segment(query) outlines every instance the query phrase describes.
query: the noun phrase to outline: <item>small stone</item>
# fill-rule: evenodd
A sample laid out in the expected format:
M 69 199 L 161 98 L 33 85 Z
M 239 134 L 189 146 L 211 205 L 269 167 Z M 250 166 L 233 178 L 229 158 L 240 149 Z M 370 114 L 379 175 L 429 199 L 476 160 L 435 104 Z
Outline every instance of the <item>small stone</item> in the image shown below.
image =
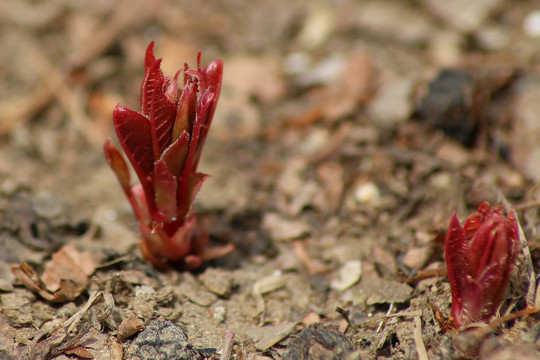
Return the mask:
M 413 83 L 412 79 L 408 78 L 400 78 L 385 82 L 381 85 L 374 100 L 370 104 L 368 108 L 368 114 L 371 122 L 378 127 L 387 129 L 392 128 L 395 124 L 403 122 L 408 118 L 413 108 L 411 98 Z M 388 104 L 392 104 L 390 107 Z
M 475 30 L 481 26 L 486 20 L 503 2 L 503 0 L 479 0 L 475 1 L 465 0 L 441 1 L 437 0 L 422 0 L 425 5 L 432 13 L 457 30 L 463 32 L 470 32 Z
M 428 45 L 428 53 L 431 60 L 440 67 L 452 67 L 459 63 L 462 59 L 464 36 L 458 32 L 447 30 L 449 31 L 438 31 L 432 36 Z
M 221 297 L 226 297 L 230 293 L 232 286 L 233 282 L 230 273 L 224 271 L 219 269 L 212 268 L 208 268 L 204 273 L 199 276 L 199 279 L 208 290 L 213 293 Z
M 287 74 L 292 75 L 299 74 L 305 72 L 308 67 L 309 67 L 311 63 L 311 59 L 307 53 L 303 52 L 294 52 L 285 56 L 283 62 L 282 67 L 283 65 L 284 70 Z
M 301 238 L 306 235 L 310 233 L 310 229 L 308 225 L 304 222 L 300 220 L 290 220 L 284 218 L 278 214 L 274 213 L 268 213 L 264 215 L 263 224 L 263 228 L 269 232 L 273 239 L 280 241 L 286 241 Z
M 338 80 L 345 70 L 346 64 L 347 66 L 346 57 L 340 53 L 336 53 L 322 60 L 306 72 L 298 75 L 295 80 L 299 86 L 312 86 L 322 84 L 329 84 Z
M 331 288 L 339 291 L 343 291 L 349 288 L 359 281 L 362 273 L 361 264 L 361 260 L 351 260 L 346 263 L 339 271 L 339 278 L 334 280 L 330 284 Z
M 0 278 L 0 291 L 6 292 L 10 292 L 13 290 L 13 286 L 11 282 L 5 279 Z
M 152 296 L 155 292 L 154 288 L 150 287 L 152 286 L 143 285 L 141 286 L 139 286 L 135 287 L 135 294 L 136 298 L 138 296 L 148 297 Z
M 446 162 L 456 167 L 461 167 L 471 162 L 471 153 L 464 147 L 457 143 L 452 141 L 444 140 L 439 147 L 436 152 L 436 156 L 441 160 Z
M 359 27 L 384 38 L 388 37 L 405 44 L 418 44 L 426 41 L 433 32 L 433 24 L 427 16 L 416 8 L 405 2 L 382 0 L 377 1 L 357 2 L 355 17 Z
M 362 204 L 373 204 L 378 201 L 380 197 L 380 193 L 377 185 L 371 182 L 365 182 L 367 183 L 362 183 L 357 186 L 354 192 L 354 197 L 356 201 Z
M 302 176 L 307 166 L 305 162 L 301 160 L 295 158 L 288 161 L 284 167 L 282 172 L 277 181 L 277 186 L 278 190 L 288 196 L 294 196 L 300 189 L 303 185 L 305 181 Z
M 217 306 L 213 308 L 213 317 L 217 322 L 221 323 L 225 322 L 226 318 L 227 308 L 224 306 Z
M 434 188 L 438 190 L 448 190 L 452 185 L 452 176 L 450 173 L 446 172 L 440 172 L 433 174 L 429 179 L 429 184 Z
M 494 51 L 501 50 L 506 47 L 507 47 L 511 39 L 509 32 L 506 29 L 499 26 L 485 26 L 480 29 L 475 35 L 478 43 L 483 49 L 490 51 Z
M 301 332 L 290 346 L 288 350 L 283 356 L 283 360 L 306 359 L 320 360 L 327 359 L 353 359 L 360 358 L 351 354 L 354 352 L 354 347 L 350 339 L 345 335 L 328 325 L 315 324 L 309 326 Z
M 181 327 L 168 321 L 163 321 L 155 320 L 141 332 L 136 337 L 127 348 L 126 354 L 125 358 L 133 360 L 154 360 L 158 359 L 163 360 L 203 360 L 202 354 L 189 343 L 187 335 Z
M 321 321 L 321 317 L 317 314 L 313 312 L 311 312 L 302 319 L 302 323 L 309 325 L 313 324 L 318 323 Z
M 272 55 L 254 56 L 244 53 L 240 53 L 223 60 L 227 65 L 227 70 L 223 75 L 223 89 L 225 90 L 222 96 L 226 96 L 233 93 L 235 98 L 241 97 L 247 99 L 255 97 L 260 101 L 264 103 L 272 103 L 284 95 L 286 89 L 281 67 L 281 59 L 277 56 Z
M 260 132 L 262 124 L 261 115 L 258 108 L 253 105 L 245 95 L 241 94 L 223 96 L 220 100 L 220 111 L 216 113 L 212 122 L 212 130 L 210 133 L 211 138 L 224 142 L 232 142 L 245 140 L 253 138 Z
M 322 128 L 314 128 L 307 134 L 304 140 L 299 147 L 300 152 L 305 155 L 310 155 L 315 153 L 328 144 L 330 136 L 330 132 L 326 129 Z
M 441 130 L 450 137 L 467 146 L 473 145 L 477 125 L 474 116 L 474 79 L 470 74 L 464 71 L 455 69 L 443 69 L 437 75 L 429 84 L 418 106 L 417 111 L 419 119 L 429 125 Z
M 336 25 L 336 14 L 334 9 L 330 6 L 325 6 L 319 5 L 317 6 L 313 6 L 309 9 L 306 20 L 304 23 L 302 28 L 299 33 L 298 38 L 299 41 L 302 46 L 308 48 L 314 48 L 323 44 L 332 33 Z
M 422 247 L 418 247 L 409 249 L 404 256 L 401 262 L 412 269 L 418 270 L 423 268 L 426 263 L 429 259 L 430 255 L 430 248 L 426 246 Z
M 540 10 L 538 10 L 530 13 L 526 16 L 523 22 L 523 29 L 526 35 L 533 38 L 540 37 Z
M 218 299 L 216 295 L 208 290 L 200 284 L 200 282 L 190 273 L 184 273 L 182 281 L 180 285 L 174 288 L 174 294 L 178 297 L 182 299 L 187 298 L 191 302 L 200 306 L 207 307 L 211 305 Z

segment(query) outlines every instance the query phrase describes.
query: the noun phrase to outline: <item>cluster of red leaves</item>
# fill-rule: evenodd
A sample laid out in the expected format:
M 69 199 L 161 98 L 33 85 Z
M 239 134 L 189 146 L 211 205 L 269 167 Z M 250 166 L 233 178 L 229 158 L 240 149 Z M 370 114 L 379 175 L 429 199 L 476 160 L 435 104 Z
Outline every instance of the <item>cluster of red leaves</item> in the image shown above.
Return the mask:
M 191 69 L 185 63 L 183 89 L 178 88 L 178 80 L 181 70 L 173 77 L 164 77 L 160 67 L 161 61 L 153 56 L 153 41 L 148 47 L 145 58 L 145 73 L 141 87 L 141 110 L 137 112 L 120 105 L 116 106 L 113 113 L 114 126 L 120 143 L 139 180 L 139 184 L 131 185 L 129 169 L 120 151 L 107 141 L 104 146 L 106 159 L 116 175 L 132 207 L 138 221 L 142 239 L 140 246 L 143 256 L 158 268 L 166 268 L 172 265 L 190 269 L 199 267 L 203 261 L 222 256 L 233 250 L 232 243 L 221 248 L 207 249 L 208 233 L 196 226 L 196 217 L 192 212 L 194 199 L 208 175 L 197 172 L 200 156 L 214 114 L 221 88 L 223 65 L 222 60 L 214 60 L 202 70 L 200 66 L 200 53 L 196 70 Z
M 492 208 L 486 201 L 478 207 L 477 213 L 470 216 L 462 227 L 455 213 L 452 216 L 446 238 L 445 249 L 448 274 L 452 295 L 452 303 L 450 325 L 458 328 L 474 322 L 488 322 L 496 313 L 504 300 L 504 296 L 509 284 L 510 278 L 519 249 L 519 238 L 518 225 L 514 212 L 504 216 L 501 207 Z

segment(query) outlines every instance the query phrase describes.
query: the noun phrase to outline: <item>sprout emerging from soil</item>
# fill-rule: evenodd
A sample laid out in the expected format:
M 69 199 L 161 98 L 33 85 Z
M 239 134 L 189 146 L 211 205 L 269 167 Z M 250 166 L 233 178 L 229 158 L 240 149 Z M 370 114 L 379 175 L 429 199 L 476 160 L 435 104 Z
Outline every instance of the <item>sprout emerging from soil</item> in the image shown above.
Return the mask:
M 116 106 L 113 113 L 114 126 L 120 143 L 139 180 L 139 184 L 131 185 L 129 169 L 120 151 L 107 141 L 104 146 L 106 159 L 116 175 L 132 207 L 138 221 L 142 239 L 140 245 L 143 256 L 155 266 L 162 269 L 174 266 L 189 269 L 198 268 L 203 261 L 223 256 L 233 250 L 233 244 L 211 249 L 207 248 L 208 234 L 202 229 L 197 227 L 197 220 L 192 211 L 195 197 L 208 175 L 196 172 L 202 150 L 220 94 L 223 69 L 222 60 L 215 60 L 201 70 L 199 53 L 196 70 L 191 69 L 185 63 L 183 89 L 179 89 L 178 80 L 181 70 L 173 77 L 164 77 L 160 67 L 161 59 L 154 58 L 152 41 L 147 49 L 145 59 L 145 73 L 141 87 L 141 111 L 137 112 L 120 105 Z
M 519 236 L 517 220 L 513 213 L 503 216 L 501 207 L 491 208 L 488 202 L 484 202 L 478 208 L 476 214 L 470 216 L 462 227 L 454 212 L 452 216 L 446 238 L 445 247 L 448 276 L 452 291 L 451 325 L 458 328 L 474 322 L 488 322 L 496 313 L 504 299 L 519 248 Z

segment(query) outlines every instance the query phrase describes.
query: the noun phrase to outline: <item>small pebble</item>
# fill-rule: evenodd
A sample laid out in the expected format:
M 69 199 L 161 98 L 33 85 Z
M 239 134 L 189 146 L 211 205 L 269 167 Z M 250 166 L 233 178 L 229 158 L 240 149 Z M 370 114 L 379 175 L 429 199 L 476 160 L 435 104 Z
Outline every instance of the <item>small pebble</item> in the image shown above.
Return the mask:
M 366 204 L 373 204 L 378 201 L 380 197 L 380 193 L 378 187 L 374 183 L 370 182 L 365 182 L 367 183 L 362 183 L 358 185 L 354 193 L 355 198 L 359 203 Z
M 425 263 L 429 260 L 430 255 L 430 251 L 429 247 L 423 246 L 425 247 L 418 247 L 409 249 L 404 256 L 402 260 L 403 264 L 407 266 L 412 269 L 418 270 L 424 267 Z
M 332 281 L 330 286 L 331 288 L 339 291 L 343 291 L 349 288 L 355 284 L 359 281 L 362 273 L 361 264 L 361 260 L 351 260 L 344 264 L 344 266 L 340 269 L 339 274 L 339 278 Z
M 540 10 L 539 10 L 529 13 L 525 18 L 523 24 L 523 29 L 526 35 L 530 37 L 540 37 Z
M 217 322 L 222 323 L 225 321 L 226 317 L 226 308 L 223 306 L 217 306 L 212 310 L 214 310 L 213 317 Z
M 189 343 L 187 335 L 181 327 L 168 321 L 163 321 L 155 320 L 140 333 L 127 348 L 125 357 L 134 360 L 154 360 L 158 359 L 167 360 L 179 359 L 194 360 L 203 360 L 202 354 Z

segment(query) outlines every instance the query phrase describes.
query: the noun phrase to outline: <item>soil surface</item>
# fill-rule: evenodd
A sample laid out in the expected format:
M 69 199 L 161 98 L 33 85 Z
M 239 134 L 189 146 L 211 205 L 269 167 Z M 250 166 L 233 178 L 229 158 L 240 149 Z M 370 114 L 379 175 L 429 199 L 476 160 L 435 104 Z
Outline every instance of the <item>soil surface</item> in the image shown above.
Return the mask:
M 0 2 L 0 338 L 0 359 L 417 359 L 540 359 L 540 316 L 518 313 L 539 303 L 534 274 L 539 274 L 540 124 L 540 9 L 536 1 L 484 0 L 269 1 L 144 1 L 9 0 Z M 137 224 L 115 176 L 105 161 L 102 145 L 109 136 L 117 144 L 112 123 L 112 110 L 118 103 L 137 110 L 146 46 L 153 41 L 165 75 L 173 75 L 187 62 L 193 67 L 201 50 L 203 65 L 216 58 L 224 59 L 223 90 L 198 169 L 210 175 L 194 205 L 200 223 L 210 235 L 212 247 L 234 242 L 235 252 L 192 271 L 158 272 L 140 256 Z M 525 237 L 505 303 L 500 310 L 501 322 L 461 332 L 445 332 L 443 326 L 450 313 L 451 297 L 444 258 L 444 236 L 454 210 L 463 222 L 483 201 L 515 208 Z

